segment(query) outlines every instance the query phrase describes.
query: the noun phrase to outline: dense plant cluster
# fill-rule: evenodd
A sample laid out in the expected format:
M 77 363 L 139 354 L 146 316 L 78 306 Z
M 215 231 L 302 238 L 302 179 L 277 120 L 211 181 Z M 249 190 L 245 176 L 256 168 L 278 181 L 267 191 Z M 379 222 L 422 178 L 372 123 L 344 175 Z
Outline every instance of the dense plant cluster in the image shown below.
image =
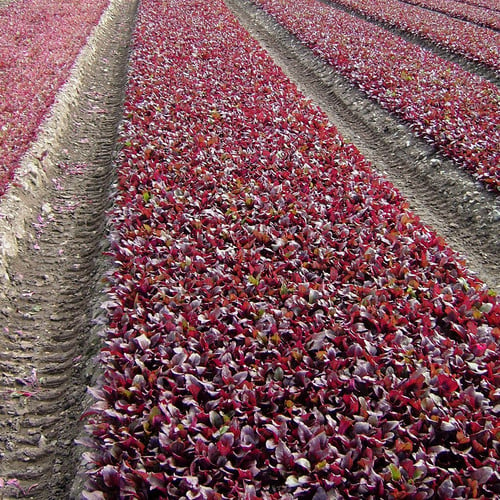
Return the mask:
M 59 88 L 67 79 L 74 60 L 84 44 L 92 28 L 97 22 L 109 0 L 94 0 L 90 1 L 74 0 L 19 0 L 0 10 L 0 197 L 4 194 L 13 178 L 16 169 L 21 158 L 35 137 L 39 126 L 53 102 Z
M 500 161 L 498 116 L 500 112 L 500 92 L 497 86 L 464 70 L 460 67 L 375 25 L 316 0 L 299 0 L 292 2 L 281 0 L 254 0 L 315 52 L 384 107 L 396 113 L 409 123 L 416 133 L 430 140 L 451 158 L 462 163 L 480 180 L 496 192 L 500 191 Z
M 311 105 L 227 10 L 222 0 L 144 0 L 138 20 L 122 136 L 121 164 L 111 243 L 115 267 L 110 280 L 108 309 L 110 325 L 101 360 L 105 368 L 102 384 L 92 391 L 98 400 L 89 414 L 89 478 L 85 498 L 247 498 L 394 498 L 460 498 L 497 493 L 499 421 L 493 407 L 498 401 L 498 370 L 499 304 L 497 298 L 469 274 L 444 242 L 419 222 L 393 187 L 374 173 L 355 147 L 344 143 L 322 112 Z
M 423 37 L 453 52 L 463 55 L 472 60 L 483 63 L 500 72 L 500 33 L 470 23 L 462 20 L 450 17 L 445 14 L 420 8 L 397 0 L 375 0 L 368 2 L 361 0 L 335 0 L 335 3 L 354 9 L 374 19 L 386 22 L 391 25 Z
M 404 0 L 405 2 L 423 7 L 432 9 L 470 21 L 499 30 L 500 28 L 500 14 L 498 2 L 493 1 L 492 5 L 488 5 L 484 0 L 480 2 L 486 5 L 473 5 L 475 2 L 467 2 L 451 0 Z
M 464 3 L 493 10 L 498 12 L 500 9 L 498 6 L 497 0 L 467 0 L 462 3 Z

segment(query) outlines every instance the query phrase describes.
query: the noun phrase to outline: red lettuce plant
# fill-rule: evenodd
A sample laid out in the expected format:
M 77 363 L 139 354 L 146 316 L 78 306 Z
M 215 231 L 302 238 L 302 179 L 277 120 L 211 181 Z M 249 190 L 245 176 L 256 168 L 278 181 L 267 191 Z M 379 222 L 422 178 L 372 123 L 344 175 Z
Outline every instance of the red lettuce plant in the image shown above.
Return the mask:
M 415 132 L 431 141 L 452 159 L 461 163 L 471 171 L 473 175 L 497 193 L 500 188 L 500 153 L 498 146 L 500 135 L 498 124 L 500 92 L 495 85 L 430 52 L 372 24 L 316 0 L 298 0 L 292 3 L 281 0 L 254 0 L 315 52 L 384 107 L 400 116 L 411 125 Z
M 108 0 L 79 1 L 19 0 L 0 10 L 0 31 L 1 35 L 0 52 L 0 127 L 0 197 L 4 194 L 12 180 L 19 161 L 35 138 L 38 128 L 54 100 L 57 91 L 67 78 L 72 65 L 78 53 L 84 44 L 93 26 L 97 23 Z
M 498 370 L 499 304 L 497 298 L 472 276 L 442 240 L 419 222 L 393 187 L 374 173 L 353 145 L 346 145 L 322 112 L 311 105 L 240 25 L 221 0 L 144 0 L 138 20 L 123 129 L 117 203 L 112 216 L 111 254 L 115 262 L 107 305 L 110 326 L 101 359 L 105 370 L 101 385 L 91 390 L 98 401 L 88 413 L 89 479 L 84 498 L 248 498 L 403 498 L 453 498 L 498 494 L 498 413 Z
M 463 55 L 471 60 L 483 63 L 500 72 L 500 34 L 490 29 L 475 25 L 468 22 L 450 17 L 442 13 L 424 9 L 395 0 L 374 0 L 370 2 L 365 2 L 361 0 L 337 0 L 333 2 L 359 11 L 373 19 L 381 20 L 399 28 L 427 39 L 453 52 Z

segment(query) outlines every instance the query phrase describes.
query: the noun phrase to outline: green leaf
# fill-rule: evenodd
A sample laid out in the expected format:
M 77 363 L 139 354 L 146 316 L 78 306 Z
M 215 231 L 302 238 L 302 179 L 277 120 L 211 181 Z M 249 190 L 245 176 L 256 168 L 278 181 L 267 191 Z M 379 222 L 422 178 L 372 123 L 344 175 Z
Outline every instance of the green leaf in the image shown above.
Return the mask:
M 250 275 L 248 279 L 249 283 L 255 286 L 257 286 L 259 284 L 260 280 L 260 274 L 256 277 Z
M 460 283 L 465 291 L 468 291 L 470 287 L 466 279 L 462 277 L 461 277 L 456 280 Z
M 296 476 L 288 476 L 285 482 L 286 486 L 290 488 L 295 488 L 299 486 L 300 484 Z
M 230 427 L 226 425 L 222 426 L 219 430 L 219 436 L 221 436 L 227 432 L 229 431 Z
M 493 304 L 489 303 L 484 303 L 480 306 L 479 310 L 481 313 L 488 314 L 493 308 Z
M 389 466 L 391 473 L 392 480 L 397 481 L 399 481 L 400 480 L 402 476 L 400 471 L 398 467 L 396 465 L 392 464 L 389 465 Z
M 275 370 L 273 374 L 273 378 L 275 381 L 279 381 L 283 380 L 284 376 L 284 372 L 282 368 L 279 365 Z

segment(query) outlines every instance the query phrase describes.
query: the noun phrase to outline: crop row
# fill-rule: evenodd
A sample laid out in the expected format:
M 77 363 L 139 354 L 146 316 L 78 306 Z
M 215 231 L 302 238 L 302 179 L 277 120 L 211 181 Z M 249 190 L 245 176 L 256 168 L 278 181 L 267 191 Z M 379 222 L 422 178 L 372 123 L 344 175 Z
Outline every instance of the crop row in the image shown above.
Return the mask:
M 465 2 L 450 0 L 404 0 L 404 2 L 427 8 L 431 8 L 444 13 L 485 26 L 496 29 L 500 29 L 500 12 L 479 6 L 471 5 Z M 498 3 L 495 5 L 498 10 Z
M 292 2 L 281 0 L 252 0 L 263 8 L 321 57 L 385 108 L 397 114 L 410 124 L 415 133 L 432 142 L 451 158 L 467 167 L 475 177 L 497 192 L 500 188 L 500 173 L 498 167 L 500 161 L 498 116 L 500 112 L 500 91 L 495 85 L 430 52 L 370 23 L 316 0 L 299 0 Z
M 342 5 L 356 10 L 374 19 L 386 22 L 393 26 L 423 37 L 453 52 L 457 53 L 475 61 L 483 63 L 500 72 L 500 33 L 457 19 L 451 18 L 442 13 L 430 11 L 395 0 L 375 0 L 367 3 L 361 0 L 335 0 L 333 3 Z
M 500 8 L 498 4 L 497 0 L 461 0 L 461 3 L 472 5 L 485 8 L 488 9 L 498 12 L 500 12 Z
M 111 241 L 112 270 L 108 302 L 109 328 L 101 356 L 104 372 L 93 409 L 88 413 L 89 477 L 85 498 L 207 498 L 325 498 L 329 495 L 387 498 L 400 496 L 455 498 L 492 493 L 498 478 L 498 420 L 494 415 L 500 304 L 465 268 L 443 241 L 420 223 L 394 188 L 373 172 L 353 145 L 345 144 L 324 114 L 305 99 L 219 0 L 143 0 L 137 25 L 122 132 L 119 175 Z
M 35 137 L 39 126 L 53 102 L 58 90 L 68 77 L 72 64 L 109 0 L 75 1 L 65 0 L 56 2 L 49 0 L 35 0 L 33 1 L 18 1 L 0 10 L 0 197 L 4 194 L 12 180 L 21 158 Z

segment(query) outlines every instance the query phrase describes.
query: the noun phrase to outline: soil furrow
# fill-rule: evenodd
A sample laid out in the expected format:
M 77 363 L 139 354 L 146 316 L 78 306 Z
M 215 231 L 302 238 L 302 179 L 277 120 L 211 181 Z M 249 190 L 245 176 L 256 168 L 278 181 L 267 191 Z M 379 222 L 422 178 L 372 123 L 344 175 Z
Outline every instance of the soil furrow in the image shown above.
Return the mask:
M 412 43 L 432 52 L 444 59 L 457 64 L 467 71 L 477 74 L 494 84 L 500 87 L 500 75 L 492 68 L 482 63 L 470 59 L 463 55 L 451 51 L 450 49 L 433 42 L 421 36 L 404 30 L 395 26 L 388 22 L 376 19 L 370 16 L 351 8 L 338 4 L 333 0 L 319 0 L 324 4 L 332 7 L 357 17 L 389 31 L 410 43 Z
M 249 32 L 255 37 L 300 89 L 324 110 L 346 140 L 353 142 L 378 171 L 394 184 L 408 200 L 412 209 L 425 222 L 445 238 L 450 245 L 466 259 L 470 269 L 492 288 L 500 291 L 500 268 L 497 257 L 500 250 L 498 223 L 500 219 L 500 200 L 453 163 L 437 153 L 435 148 L 415 136 L 405 124 L 375 104 L 304 45 L 263 11 L 248 0 L 226 0 L 226 4 L 232 9 Z
M 122 113 L 130 40 L 138 2 L 113 0 L 88 44 L 93 46 L 82 55 L 73 73 L 74 83 L 65 88 L 59 102 L 64 102 L 67 111 L 55 116 L 30 154 L 39 158 L 34 183 L 22 182 L 18 192 L 14 188 L 6 205 L 0 207 L 3 218 L 17 228 L 16 218 L 23 217 L 19 224 L 24 227 L 12 245 L 15 250 L 0 263 L 6 278 L 0 292 L 0 310 L 2 314 L 0 341 L 9 343 L 8 358 L 0 357 L 0 368 L 3 373 L 0 390 L 5 395 L 0 406 L 0 478 L 17 478 L 28 497 L 42 500 L 68 498 L 80 459 L 73 441 L 81 430 L 77 424 L 84 407 L 86 386 L 90 383 L 97 341 L 91 339 L 93 310 L 101 299 L 101 279 L 107 265 L 102 255 L 105 248 L 105 213 L 110 204 L 110 190 L 115 178 L 113 159 L 118 128 Z M 9 203 L 15 198 L 21 199 L 31 209 L 20 213 L 9 211 Z M 14 488 L 4 493 L 15 495 Z

